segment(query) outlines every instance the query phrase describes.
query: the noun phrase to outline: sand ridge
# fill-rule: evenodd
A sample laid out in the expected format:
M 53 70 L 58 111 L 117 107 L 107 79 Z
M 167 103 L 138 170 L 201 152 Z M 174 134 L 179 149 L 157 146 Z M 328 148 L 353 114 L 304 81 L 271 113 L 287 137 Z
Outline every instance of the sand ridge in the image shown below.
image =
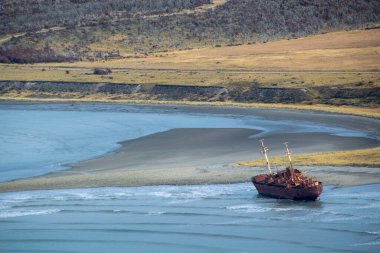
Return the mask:
M 259 139 L 264 138 L 267 146 L 271 149 L 270 156 L 283 155 L 284 151 L 283 142 L 290 141 L 293 153 L 300 154 L 323 151 L 332 151 L 371 148 L 379 146 L 379 120 L 360 117 L 348 116 L 301 111 L 256 109 L 252 110 L 241 108 L 227 108 L 160 106 L 152 110 L 163 110 L 167 113 L 199 113 L 229 115 L 253 115 L 270 119 L 283 120 L 290 120 L 296 124 L 301 121 L 310 124 L 319 124 L 358 131 L 377 138 L 332 135 L 325 132 L 293 132 L 285 128 L 267 132 L 255 129 L 237 128 L 179 128 L 153 134 L 132 140 L 121 142 L 121 147 L 113 153 L 94 159 L 73 164 L 71 169 L 52 173 L 42 176 L 0 183 L 0 192 L 46 189 L 79 188 L 92 187 L 185 184 L 235 183 L 249 181 L 251 176 L 261 173 L 265 173 L 265 169 L 254 167 L 234 166 L 238 161 L 253 160 L 261 156 L 259 149 Z M 342 186 L 372 183 L 380 183 L 380 168 L 360 168 L 359 171 L 344 167 L 327 167 L 304 167 L 305 173 L 309 172 L 326 183 Z M 280 169 L 286 165 L 279 165 Z M 141 109 L 152 108 L 147 106 Z

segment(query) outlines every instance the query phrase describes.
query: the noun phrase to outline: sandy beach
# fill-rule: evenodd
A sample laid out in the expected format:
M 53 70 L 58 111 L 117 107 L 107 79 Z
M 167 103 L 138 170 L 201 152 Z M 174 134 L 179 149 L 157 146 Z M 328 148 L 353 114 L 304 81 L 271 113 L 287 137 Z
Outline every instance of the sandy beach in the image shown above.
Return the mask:
M 370 148 L 379 146 L 379 141 L 375 138 L 332 135 L 324 132 L 289 132 L 287 129 L 269 132 L 261 130 L 238 128 L 178 128 L 145 136 L 132 140 L 121 142 L 120 147 L 113 153 L 93 159 L 69 165 L 69 169 L 41 176 L 0 183 L 0 192 L 46 189 L 78 188 L 116 186 L 170 185 L 191 184 L 235 183 L 249 181 L 251 176 L 265 172 L 263 168 L 236 166 L 237 162 L 245 160 L 253 160 L 260 157 L 258 141 L 263 138 L 271 150 L 271 156 L 283 155 L 283 142 L 290 141 L 293 152 L 297 154 L 325 151 L 332 151 Z M 370 136 L 379 136 L 379 121 L 367 118 L 301 111 L 273 110 L 258 109 L 250 110 L 234 108 L 180 107 L 166 106 L 164 110 L 181 112 L 239 115 L 250 114 L 281 120 L 287 120 L 291 119 L 295 122 L 306 122 L 310 124 L 326 124 L 331 126 L 360 131 Z M 301 167 L 304 172 L 313 176 L 327 184 L 333 184 L 339 186 L 347 186 L 380 183 L 380 168 L 323 167 Z M 280 170 L 286 165 L 278 165 Z M 359 119 L 362 124 L 357 124 Z

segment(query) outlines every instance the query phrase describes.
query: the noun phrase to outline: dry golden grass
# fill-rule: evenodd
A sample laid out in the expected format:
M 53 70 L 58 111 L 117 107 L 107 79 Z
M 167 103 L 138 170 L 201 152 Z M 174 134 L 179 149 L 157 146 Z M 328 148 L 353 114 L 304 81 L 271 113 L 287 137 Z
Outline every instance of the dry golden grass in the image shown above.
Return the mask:
M 376 148 L 368 149 L 345 151 L 329 152 L 315 153 L 300 155 L 296 155 L 292 157 L 294 164 L 302 166 L 328 165 L 335 166 L 351 166 L 374 167 L 380 167 L 380 147 Z M 261 166 L 265 165 L 265 159 L 259 159 L 254 161 L 250 161 L 240 162 L 239 165 L 246 166 Z M 271 163 L 276 164 L 288 164 L 288 157 L 275 157 L 270 159 Z
M 30 65 L 8 65 L 0 64 L 0 80 L 58 81 L 83 82 L 91 82 L 102 81 L 147 84 L 159 83 L 164 84 L 211 85 L 228 85 L 239 82 L 256 82 L 265 87 L 303 87 L 344 85 L 354 87 L 358 84 L 374 87 L 380 86 L 380 29 L 376 30 L 339 32 L 313 36 L 294 40 L 283 40 L 262 44 L 212 48 L 206 48 L 183 51 L 175 51 L 151 55 L 144 58 L 129 58 L 106 61 L 62 63 L 45 63 Z M 121 46 L 125 35 L 115 35 L 103 44 L 94 44 L 90 46 L 97 50 L 120 50 L 122 54 L 126 54 L 126 49 Z M 96 67 L 108 67 L 113 69 L 112 79 L 93 75 L 90 69 Z M 65 75 L 65 68 L 78 68 L 70 70 L 70 74 Z M 42 73 L 41 69 L 45 67 L 46 71 Z
M 230 46 L 211 48 L 204 48 L 182 51 L 174 51 L 163 53 L 156 53 L 143 58 L 137 58 L 119 59 L 102 62 L 83 62 L 48 64 L 38 64 L 42 66 L 100 67 L 147 69 L 223 69 L 273 70 L 302 71 L 357 71 L 380 70 L 380 29 L 364 30 L 337 32 L 290 40 L 284 40 L 252 45 Z
M 233 84 L 244 84 L 255 82 L 264 87 L 279 87 L 302 88 L 321 86 L 369 87 L 380 87 L 380 30 L 361 31 L 339 32 L 307 37 L 302 39 L 277 41 L 263 44 L 197 49 L 185 51 L 176 51 L 153 55 L 143 58 L 132 58 L 98 62 L 49 63 L 29 65 L 0 65 L 0 80 L 53 81 L 84 82 L 103 82 L 134 83 L 146 85 L 157 84 L 203 85 L 216 85 L 229 86 Z M 230 102 L 211 103 L 191 102 L 163 102 L 140 100 L 132 100 L 128 98 L 118 98 L 101 95 L 78 96 L 74 95 L 71 99 L 66 97 L 65 101 L 115 101 L 134 103 L 174 103 L 237 106 L 315 110 L 380 118 L 379 108 L 371 108 L 347 106 L 342 106 L 287 104 L 242 104 Z M 30 94 L 24 92 L 3 95 L 1 99 L 31 100 Z M 113 73 L 108 76 L 93 75 L 91 69 L 97 67 L 108 67 L 113 68 Z M 116 48 L 118 42 L 124 38 L 116 35 L 111 38 Z M 42 67 L 47 70 L 41 72 Z M 69 68 L 69 75 L 65 72 Z M 49 100 L 56 101 L 56 97 Z M 42 100 L 40 97 L 34 100 Z M 51 97 L 51 93 L 46 96 Z
M 131 58 L 94 62 L 52 63 L 45 63 L 30 65 L 8 65 L 0 64 L 0 80 L 58 81 L 83 82 L 92 82 L 103 81 L 148 84 L 160 83 L 165 84 L 210 85 L 228 85 L 239 82 L 257 82 L 261 86 L 296 87 L 329 86 L 342 85 L 355 87 L 358 83 L 368 87 L 380 86 L 380 29 L 376 30 L 338 32 L 314 36 L 293 40 L 283 40 L 262 44 L 198 49 L 183 51 L 175 51 L 151 55 L 144 58 Z M 120 46 L 126 35 L 114 35 L 104 44 L 95 44 L 91 46 L 98 50 L 113 50 L 120 49 L 122 54 L 127 50 Z M 96 67 L 107 67 L 115 69 L 111 79 L 93 75 L 90 69 Z M 70 74 L 65 74 L 65 68 L 78 68 L 70 70 Z M 46 68 L 45 72 L 41 72 L 41 68 Z
M 173 84 L 196 85 L 206 86 L 211 85 L 225 86 L 227 87 L 233 84 L 257 82 L 261 87 L 274 87 L 303 88 L 321 86 L 335 86 L 356 87 L 359 83 L 363 87 L 375 87 L 380 85 L 380 72 L 365 72 L 333 73 L 327 72 L 323 73 L 303 72 L 268 72 L 246 71 L 220 71 L 216 70 L 202 71 L 196 71 L 176 70 L 170 71 L 148 70 L 132 70 L 128 71 L 114 70 L 112 74 L 107 76 L 93 75 L 92 69 L 70 69 L 67 75 L 65 69 L 46 68 L 45 72 L 38 68 L 14 66 L 3 67 L 0 67 L 0 80 L 48 81 L 87 82 L 103 82 L 126 83 L 151 84 Z

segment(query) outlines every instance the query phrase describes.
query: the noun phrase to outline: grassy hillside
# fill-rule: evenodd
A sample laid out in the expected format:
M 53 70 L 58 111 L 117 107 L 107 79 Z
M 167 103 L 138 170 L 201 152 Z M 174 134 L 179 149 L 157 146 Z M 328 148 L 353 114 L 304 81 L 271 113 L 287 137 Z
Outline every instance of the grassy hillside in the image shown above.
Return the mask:
M 180 50 L 210 46 L 220 46 L 257 43 L 284 38 L 292 39 L 308 35 L 346 29 L 363 28 L 380 21 L 380 2 L 376 0 L 296 0 L 292 1 L 278 0 L 231 0 L 221 5 L 222 1 L 216 1 L 219 5 L 215 8 L 210 8 L 205 11 L 186 12 L 182 9 L 194 9 L 210 2 L 205 0 L 181 1 L 168 0 L 154 1 L 149 0 L 139 1 L 134 0 L 124 1 L 113 0 L 103 1 L 70 0 L 60 1 L 19 1 L 8 1 L 1 7 L 0 16 L 4 21 L 0 31 L 6 37 L 11 32 L 32 31 L 27 34 L 3 41 L 0 61 L 31 62 L 47 61 L 44 57 L 37 57 L 38 52 L 44 55 L 66 57 L 64 60 L 77 59 L 89 60 L 146 56 L 154 53 L 169 50 Z M 48 29 L 43 33 L 40 28 L 53 28 L 60 25 L 62 29 Z M 16 53 L 21 49 L 25 50 L 22 55 Z M 58 57 L 57 61 L 63 60 Z
M 378 55 L 380 51 L 380 30 L 369 30 L 331 33 L 298 39 L 269 42 L 264 44 L 246 45 L 227 47 L 212 47 L 183 51 L 173 51 L 165 53 L 152 54 L 143 58 L 134 58 L 116 59 L 105 61 L 80 61 L 71 63 L 43 64 L 25 65 L 21 68 L 14 65 L 4 65 L 0 70 L 0 80 L 58 81 L 85 82 L 117 82 L 147 84 L 177 84 L 200 85 L 246 86 L 300 88 L 314 87 L 318 86 L 363 88 L 380 86 L 380 59 Z M 113 73 L 105 76 L 93 75 L 93 69 L 97 67 L 105 67 L 112 68 Z
M 129 57 L 122 59 L 111 59 L 107 61 L 79 61 L 75 63 L 61 64 L 51 64 L 51 66 L 100 67 L 108 66 L 114 68 L 161 69 L 201 69 L 205 70 L 214 69 L 221 69 L 244 70 L 251 69 L 260 70 L 283 71 L 380 71 L 380 60 L 378 56 L 380 52 L 380 29 L 355 31 L 330 33 L 291 40 L 282 40 L 271 42 L 258 44 L 220 47 L 208 47 L 190 50 L 177 50 L 161 53 L 157 53 L 141 57 Z
M 299 103 L 294 108 L 312 109 L 378 117 L 380 76 L 380 2 L 376 0 L 227 0 L 195 0 L 189 1 L 161 0 L 157 1 L 147 0 L 106 0 L 102 1 L 72 0 L 51 1 L 43 0 L 6 0 L 0 8 L 0 19 L 8 22 L 0 22 L 0 63 L 0 80 L 29 81 L 47 81 L 125 83 L 139 84 L 146 91 L 158 84 L 183 85 L 187 85 L 208 86 L 213 85 L 227 88 L 231 100 L 223 98 L 224 104 L 234 105 L 238 102 L 245 102 L 247 106 L 263 101 L 267 103 L 281 102 L 280 107 L 293 108 L 287 103 Z M 5 88 L 0 95 L 0 99 L 61 99 L 69 101 L 142 101 L 145 94 L 138 94 L 122 96 L 111 94 L 71 94 L 55 91 L 9 90 Z M 94 75 L 94 68 L 111 68 L 112 74 Z M 258 88 L 270 92 L 262 100 L 255 97 Z M 196 96 L 181 102 L 185 103 L 200 100 Z M 149 95 L 145 99 L 153 100 L 162 99 Z M 302 98 L 307 92 L 307 99 L 290 99 L 290 97 Z M 264 107 L 276 107 L 276 104 L 265 104 Z M 279 100 L 271 100 L 274 93 Z

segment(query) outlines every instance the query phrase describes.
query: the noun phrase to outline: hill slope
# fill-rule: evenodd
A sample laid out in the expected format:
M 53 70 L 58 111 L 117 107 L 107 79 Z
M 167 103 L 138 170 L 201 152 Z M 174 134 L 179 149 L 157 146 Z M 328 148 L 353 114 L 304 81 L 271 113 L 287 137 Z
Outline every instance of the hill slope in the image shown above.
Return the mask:
M 311 36 L 300 39 L 273 41 L 263 44 L 232 46 L 228 47 L 209 47 L 183 51 L 177 50 L 164 53 L 156 53 L 140 58 L 110 59 L 106 61 L 81 61 L 69 63 L 42 63 L 30 65 L 25 65 L 21 68 L 16 65 L 3 66 L 0 70 L 0 80 L 53 81 L 82 82 L 100 82 L 135 83 L 147 85 L 156 84 L 175 84 L 200 85 L 245 86 L 289 88 L 306 88 L 320 86 L 331 87 L 362 88 L 379 87 L 380 83 L 380 29 L 330 33 Z M 106 68 L 112 68 L 113 73 L 105 76 L 93 74 L 93 68 Z
M 167 50 L 192 48 L 210 45 L 217 46 L 255 43 L 284 38 L 296 38 L 308 35 L 345 29 L 363 28 L 380 20 L 380 2 L 376 0 L 275 0 L 231 0 L 214 8 L 201 12 L 186 12 L 181 10 L 194 9 L 210 2 L 206 0 L 178 1 L 170 0 L 153 1 L 149 0 L 138 1 L 134 0 L 124 1 L 115 0 L 101 1 L 71 0 L 60 1 L 58 6 L 55 1 L 32 1 L 19 0 L 9 1 L 1 8 L 0 17 L 8 22 L 2 24 L 0 30 L 3 35 L 17 31 L 35 31 L 2 43 L 2 61 L 7 58 L 12 62 L 20 48 L 26 49 L 19 58 L 24 58 L 23 62 L 32 62 L 47 61 L 42 56 L 40 60 L 38 54 L 67 57 L 63 59 L 58 57 L 58 61 L 73 59 L 87 59 L 92 60 L 101 59 L 130 57 L 130 55 L 146 55 Z M 51 28 L 55 26 L 64 26 L 64 29 L 52 29 L 45 32 L 36 32 L 43 28 Z M 24 12 L 24 8 L 33 10 Z
M 0 19 L 8 21 L 0 23 L 0 34 L 31 31 L 35 31 L 44 28 L 49 28 L 57 26 L 64 27 L 75 27 L 97 25 L 116 20 L 121 20 L 145 15 L 170 13 L 179 11 L 185 9 L 191 9 L 205 4 L 209 4 L 211 0 L 62 0 L 58 1 L 24 0 L 3 0 L 0 9 Z

